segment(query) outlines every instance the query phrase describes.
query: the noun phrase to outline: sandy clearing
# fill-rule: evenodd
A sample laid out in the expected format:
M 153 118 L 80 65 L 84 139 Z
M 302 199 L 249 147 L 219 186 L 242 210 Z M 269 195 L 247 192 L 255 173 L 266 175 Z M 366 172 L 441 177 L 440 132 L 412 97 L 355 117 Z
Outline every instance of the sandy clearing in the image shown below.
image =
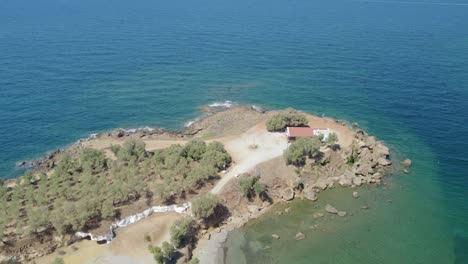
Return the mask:
M 55 257 L 60 257 L 64 259 L 65 263 L 70 264 L 108 264 L 133 263 L 150 264 L 154 263 L 152 257 L 147 248 L 150 243 L 144 242 L 144 236 L 147 232 L 152 238 L 151 244 L 160 246 L 162 242 L 170 239 L 169 231 L 170 227 L 181 215 L 174 212 L 168 213 L 156 213 L 149 217 L 142 220 L 137 223 L 116 230 L 116 237 L 111 243 L 100 245 L 93 241 L 84 240 L 70 246 L 64 247 L 54 253 L 36 260 L 37 264 L 50 264 Z M 66 255 L 60 256 L 58 251 L 63 251 Z
M 328 128 L 337 134 L 339 140 L 338 143 L 343 148 L 347 148 L 352 144 L 354 137 L 354 132 L 347 126 L 342 125 L 338 123 L 333 119 L 329 118 L 323 118 L 308 114 L 305 114 L 309 122 L 309 126 L 313 128 Z
M 218 140 L 224 144 L 225 148 L 231 155 L 235 163 L 222 178 L 211 191 L 211 192 L 215 194 L 219 193 L 226 184 L 233 178 L 243 173 L 247 173 L 255 169 L 255 166 L 265 161 L 267 161 L 282 155 L 288 144 L 284 133 L 273 133 L 267 132 L 263 124 L 259 124 L 246 132 L 239 136 L 222 139 Z M 257 145 L 256 149 L 249 148 L 252 145 Z

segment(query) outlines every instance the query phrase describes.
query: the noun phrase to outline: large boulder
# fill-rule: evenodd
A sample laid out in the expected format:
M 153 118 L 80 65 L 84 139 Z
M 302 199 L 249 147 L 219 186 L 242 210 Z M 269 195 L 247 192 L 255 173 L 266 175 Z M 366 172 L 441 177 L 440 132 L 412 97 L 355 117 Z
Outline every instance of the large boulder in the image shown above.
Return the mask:
M 301 240 L 305 239 L 305 235 L 302 233 L 300 232 L 296 234 L 295 237 L 296 240 Z
M 325 210 L 329 213 L 333 214 L 337 214 L 338 212 L 338 210 L 329 204 L 328 203 L 325 207 Z
M 360 166 L 356 166 L 353 170 L 354 173 L 360 175 L 366 175 L 373 174 L 374 172 L 373 168 L 372 168 L 371 164 L 361 161 L 360 165 L 359 163 L 358 165 Z
M 391 165 L 391 161 L 390 161 L 385 158 L 382 157 L 378 159 L 378 164 L 381 166 L 387 166 Z
M 281 191 L 281 198 L 287 201 L 289 201 L 293 199 L 295 195 L 294 190 L 291 188 L 286 188 Z
M 318 199 L 317 196 L 316 192 L 314 190 L 311 186 L 306 187 L 303 191 L 304 195 L 304 197 L 307 199 L 312 201 L 316 201 Z
M 316 183 L 311 186 L 324 190 L 328 188 L 331 184 L 334 181 L 325 177 L 319 177 L 321 178 L 317 179 Z
M 389 155 L 390 153 L 389 149 L 386 146 L 379 143 L 376 146 L 375 152 L 381 155 L 381 156 L 385 156 L 385 157 Z
M 315 213 L 311 216 L 315 219 L 320 218 L 324 216 L 324 214 L 322 213 L 316 212 L 318 213 Z
M 126 134 L 127 133 L 123 130 L 117 129 L 119 130 L 116 130 L 112 131 L 110 135 L 112 136 L 110 137 L 119 138 L 124 137 Z
M 368 147 L 367 143 L 363 141 L 359 141 L 357 145 L 358 145 L 358 148 L 367 148 Z
M 340 186 L 344 187 L 348 187 L 352 185 L 352 183 L 351 179 L 343 177 L 342 176 L 338 182 L 340 185 Z
M 373 136 L 369 136 L 371 137 L 368 137 L 366 141 L 367 141 L 366 144 L 367 142 L 367 147 L 370 149 L 374 149 L 377 143 L 376 138 Z
M 249 212 L 253 214 L 258 213 L 260 209 L 259 206 L 253 205 L 248 205 L 247 209 L 248 209 Z
M 362 185 L 362 181 L 361 177 L 354 177 L 352 181 L 352 185 L 353 184 L 357 186 L 361 186 Z

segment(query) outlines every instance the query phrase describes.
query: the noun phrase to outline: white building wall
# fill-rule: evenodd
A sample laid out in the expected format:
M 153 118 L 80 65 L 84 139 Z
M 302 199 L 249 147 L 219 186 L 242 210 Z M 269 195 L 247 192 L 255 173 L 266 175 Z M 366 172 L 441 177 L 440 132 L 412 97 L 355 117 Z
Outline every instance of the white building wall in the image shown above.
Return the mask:
M 313 133 L 314 133 L 315 136 L 323 135 L 323 140 L 327 140 L 329 136 L 332 131 L 328 128 L 326 129 L 314 129 Z

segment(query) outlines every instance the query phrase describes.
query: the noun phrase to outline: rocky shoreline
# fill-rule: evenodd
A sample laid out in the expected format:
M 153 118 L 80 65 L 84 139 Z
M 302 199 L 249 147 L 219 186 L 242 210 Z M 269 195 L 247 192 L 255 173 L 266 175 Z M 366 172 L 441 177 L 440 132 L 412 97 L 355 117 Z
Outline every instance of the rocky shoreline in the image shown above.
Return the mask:
M 239 183 L 237 179 L 230 181 L 220 194 L 232 215 L 215 228 L 202 231 L 200 235 L 200 243 L 195 252 L 203 263 L 223 263 L 224 255 L 223 244 L 226 240 L 229 232 L 244 225 L 249 221 L 258 217 L 271 209 L 273 205 L 288 202 L 296 198 L 305 199 L 316 201 L 319 197 L 319 193 L 330 188 L 334 188 L 338 186 L 356 188 L 365 184 L 384 184 L 383 177 L 390 170 L 392 163 L 388 147 L 374 137 L 367 135 L 364 131 L 357 129 L 357 125 L 349 125 L 342 121 L 306 115 L 313 122 L 324 123 L 339 132 L 343 144 L 325 145 L 320 150 L 320 155 L 312 159 L 308 159 L 306 164 L 302 167 L 295 167 L 291 165 L 286 165 L 282 157 L 259 164 L 254 170 L 260 171 L 260 180 L 268 189 L 269 201 L 263 200 L 247 201 L 238 188 Z M 86 143 L 103 140 L 123 142 L 128 139 L 155 140 L 188 140 L 194 138 L 208 139 L 239 135 L 251 128 L 258 126 L 259 120 L 263 121 L 275 112 L 266 112 L 261 109 L 251 106 L 236 106 L 231 108 L 217 108 L 213 110 L 205 109 L 206 114 L 190 125 L 179 131 L 172 131 L 156 128 L 118 129 L 108 132 L 94 134 L 90 137 L 79 141 L 64 149 L 60 149 L 49 153 L 44 157 L 35 161 L 27 162 L 21 162 L 20 166 L 27 166 L 33 168 L 35 172 L 51 172 L 64 153 L 75 155 Z M 335 210 L 337 215 L 344 216 L 347 212 Z M 405 166 L 411 166 L 411 161 L 407 160 Z
M 98 139 L 108 138 L 124 140 L 132 138 L 143 139 L 189 139 L 200 133 L 207 128 L 207 125 L 203 122 L 218 113 L 224 112 L 236 108 L 261 113 L 265 113 L 265 110 L 259 107 L 253 106 L 239 106 L 235 104 L 212 105 L 200 106 L 200 110 L 203 114 L 190 124 L 179 130 L 169 130 L 161 128 L 145 127 L 125 129 L 119 128 L 107 132 L 93 133 L 89 137 L 80 139 L 74 143 L 66 147 L 58 149 L 48 152 L 43 156 L 37 159 L 20 161 L 15 164 L 18 169 L 33 170 L 39 172 L 47 171 L 53 168 L 60 158 L 63 153 L 72 151 L 82 143 Z M 9 181 L 14 181 L 14 179 L 10 179 Z
M 250 202 L 232 210 L 233 214 L 228 220 L 224 222 L 217 228 L 203 234 L 199 248 L 194 252 L 201 262 L 207 264 L 224 263 L 225 253 L 225 244 L 230 232 L 245 225 L 250 221 L 273 209 L 276 205 L 290 202 L 296 199 L 315 201 L 319 199 L 319 193 L 331 188 L 339 187 L 355 189 L 363 185 L 377 185 L 386 184 L 383 178 L 392 168 L 393 163 L 390 157 L 390 150 L 383 142 L 377 141 L 375 137 L 370 136 L 362 130 L 358 129 L 354 130 L 353 142 L 349 149 L 342 149 L 337 152 L 330 146 L 322 148 L 323 157 L 317 161 L 309 161 L 312 163 L 317 162 L 326 169 L 320 171 L 320 177 L 307 177 L 310 172 L 302 170 L 297 173 L 286 173 L 283 177 L 283 181 L 263 179 L 263 183 L 269 186 L 269 193 L 273 199 L 269 202 Z M 328 203 L 323 210 L 330 214 L 334 214 L 340 217 L 345 217 L 349 213 L 337 209 Z M 306 237 L 300 231 L 296 236 L 296 240 L 301 240 Z M 336 166 L 349 165 L 346 170 L 337 170 Z M 411 166 L 411 160 L 405 160 L 402 164 L 407 167 Z M 359 192 L 353 191 L 352 198 L 359 198 Z M 272 234 L 273 239 L 281 239 L 277 234 Z M 348 126 L 343 122 L 335 121 L 342 126 Z M 352 155 L 355 160 L 351 163 L 349 159 Z M 277 169 L 278 160 L 272 165 Z M 315 217 L 323 217 L 321 213 Z M 364 205 L 361 209 L 368 209 Z M 263 166 L 259 166 L 261 171 Z

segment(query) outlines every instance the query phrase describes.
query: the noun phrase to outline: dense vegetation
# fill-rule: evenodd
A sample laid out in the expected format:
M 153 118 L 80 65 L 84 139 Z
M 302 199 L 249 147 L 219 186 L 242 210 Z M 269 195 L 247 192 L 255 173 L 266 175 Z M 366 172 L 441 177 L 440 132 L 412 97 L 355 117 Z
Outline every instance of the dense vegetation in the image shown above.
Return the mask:
M 244 195 L 249 199 L 253 198 L 256 195 L 260 195 L 266 191 L 266 188 L 264 184 L 260 183 L 260 176 L 249 176 L 245 177 L 242 177 L 239 182 L 240 187 Z
M 271 119 L 267 121 L 267 130 L 271 132 L 280 131 L 285 131 L 287 126 L 291 127 L 304 126 L 308 124 L 308 121 L 305 115 L 293 109 L 288 109 L 284 111 L 274 115 Z
M 284 157 L 287 163 L 300 166 L 304 164 L 307 157 L 311 158 L 315 156 L 319 153 L 320 148 L 323 144 L 320 137 L 313 137 L 311 138 L 299 138 L 290 145 L 284 152 Z
M 156 264 L 180 263 L 179 260 L 182 254 L 180 249 L 185 249 L 183 254 L 190 260 L 188 263 L 199 263 L 199 260 L 195 258 L 191 259 L 193 250 L 196 244 L 198 231 L 200 230 L 200 223 L 204 223 L 205 227 L 209 227 L 208 221 L 217 218 L 216 212 L 217 208 L 222 206 L 219 203 L 219 199 L 215 194 L 208 193 L 193 200 L 192 205 L 192 211 L 194 215 L 199 221 L 195 221 L 192 217 L 187 216 L 177 219 L 171 227 L 170 232 L 171 237 L 170 242 L 163 242 L 162 246 L 160 247 L 150 245 L 148 248 L 154 259 Z
M 146 151 L 144 142 L 130 139 L 121 146 L 112 145 L 111 149 L 116 159 L 107 158 L 103 150 L 83 149 L 76 155 L 64 154 L 50 175 L 43 174 L 35 175 L 31 172 L 27 172 L 22 179 L 18 178 L 14 188 L 8 188 L 1 183 L 0 188 L 0 239 L 6 236 L 10 239 L 18 235 L 38 234 L 54 230 L 60 235 L 92 228 L 103 219 L 113 220 L 116 216 L 116 209 L 144 197 L 160 199 L 160 202 L 168 202 L 174 199 L 183 198 L 187 192 L 194 192 L 206 182 L 216 177 L 219 171 L 230 165 L 231 158 L 220 143 L 215 142 L 208 144 L 202 141 L 194 140 L 184 146 L 173 145 L 166 149 L 150 152 Z
M 295 141 L 284 151 L 283 155 L 285 159 L 287 164 L 293 164 L 291 165 L 301 166 L 305 164 L 306 158 L 313 158 L 317 156 L 320 152 L 320 147 L 327 145 L 331 146 L 335 144 L 338 140 L 336 133 L 330 133 L 324 142 L 322 135 L 308 138 L 299 138 Z

